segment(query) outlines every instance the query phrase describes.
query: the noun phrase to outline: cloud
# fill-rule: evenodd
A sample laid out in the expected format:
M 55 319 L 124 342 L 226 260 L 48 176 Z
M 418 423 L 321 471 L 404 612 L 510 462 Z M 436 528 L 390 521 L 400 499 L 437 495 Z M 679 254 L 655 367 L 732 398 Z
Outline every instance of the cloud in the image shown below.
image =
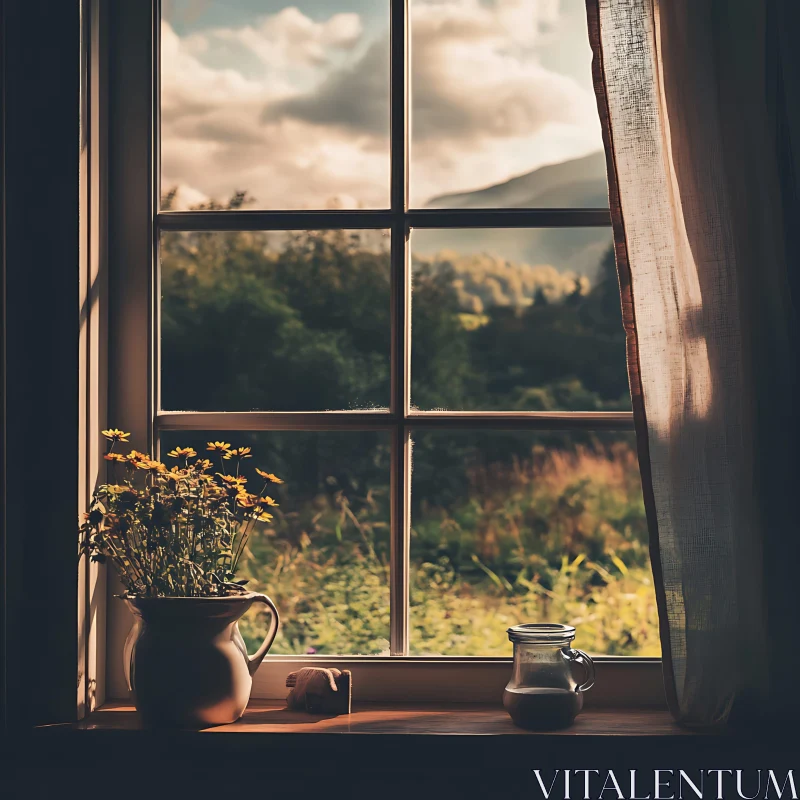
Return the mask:
M 228 32 L 217 30 L 184 38 L 178 37 L 167 23 L 162 23 L 162 183 L 165 190 L 177 185 L 176 209 L 207 199 L 225 200 L 237 189 L 247 189 L 263 208 L 321 208 L 336 200 L 342 207 L 384 207 L 388 201 L 388 144 L 382 151 L 369 136 L 354 137 L 329 126 L 321 133 L 319 126 L 291 117 L 267 123 L 262 119 L 263 109 L 287 96 L 293 84 L 285 77 L 286 71 L 318 69 L 314 64 L 320 52 L 309 45 L 294 51 L 288 45 L 303 27 L 313 32 L 317 42 L 337 50 L 350 46 L 361 23 L 353 24 L 352 15 L 336 15 L 323 24 L 299 20 L 297 14 L 280 14 L 279 24 L 263 24 L 258 28 L 277 38 L 284 48 L 272 56 L 271 68 L 254 78 L 232 67 L 212 67 L 203 59 L 215 57 L 220 42 L 229 42 Z
M 500 0 L 490 7 L 473 0 L 413 4 L 411 19 L 411 72 L 413 139 L 415 144 L 435 141 L 438 147 L 454 141 L 474 143 L 475 139 L 504 138 L 534 134 L 546 124 L 560 123 L 579 125 L 586 121 L 587 92 L 568 77 L 546 69 L 538 61 L 534 46 L 557 17 L 557 3 L 533 3 L 522 0 Z M 321 125 L 333 124 L 355 132 L 384 133 L 388 117 L 389 46 L 388 35 L 373 44 L 356 64 L 335 70 L 312 91 L 269 104 L 262 117 L 270 121 L 290 117 Z
M 276 69 L 285 69 L 303 64 L 317 66 L 329 63 L 331 49 L 349 50 L 359 42 L 363 29 L 360 17 L 354 13 L 336 13 L 324 22 L 315 22 L 295 7 L 287 7 L 276 14 L 264 17 L 258 25 L 250 25 L 237 29 L 227 28 L 214 30 L 213 35 L 222 40 L 232 41 L 245 46 L 267 66 Z
M 427 143 L 432 140 L 466 141 L 532 135 L 549 123 L 579 124 L 583 121 L 586 93 L 572 79 L 542 67 L 537 57 L 535 45 L 540 36 L 542 15 L 534 13 L 544 5 L 508 1 L 489 7 L 473 2 L 420 5 L 412 15 L 412 86 L 413 134 L 415 141 Z
M 286 98 L 267 105 L 263 110 L 262 119 L 267 123 L 289 118 L 302 120 L 317 125 L 334 125 L 350 132 L 387 137 L 389 132 L 389 43 L 387 35 L 372 44 L 357 63 L 334 71 L 330 74 L 311 92 Z
M 198 35 L 182 39 L 176 35 L 170 26 L 164 22 L 161 26 L 161 52 L 162 72 L 161 115 L 168 121 L 180 118 L 195 117 L 234 105 L 239 106 L 254 101 L 262 102 L 266 99 L 263 86 L 257 82 L 246 78 L 234 68 L 215 69 L 205 66 L 198 56 L 209 43 Z
M 262 208 L 321 208 L 336 196 L 346 205 L 383 208 L 388 204 L 389 54 L 388 32 L 375 34 L 356 13 L 335 14 L 323 20 L 312 19 L 293 6 L 244 26 L 209 29 L 179 38 L 167 23 L 162 23 L 162 158 L 164 187 L 180 184 L 220 200 L 236 189 L 248 189 Z M 412 6 L 412 203 L 422 204 L 429 196 L 499 182 L 543 164 L 583 155 L 599 147 L 599 127 L 588 77 L 585 85 L 542 65 L 538 48 L 558 35 L 560 0 L 415 0 Z

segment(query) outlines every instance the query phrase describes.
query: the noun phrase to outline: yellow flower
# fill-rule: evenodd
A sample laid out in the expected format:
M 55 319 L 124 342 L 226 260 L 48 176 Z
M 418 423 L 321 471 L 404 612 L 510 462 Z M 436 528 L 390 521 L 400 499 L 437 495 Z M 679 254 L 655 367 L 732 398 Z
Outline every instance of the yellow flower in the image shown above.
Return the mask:
M 131 434 L 118 429 L 110 429 L 101 431 L 102 435 L 111 442 L 127 442 Z
M 268 496 L 264 496 L 266 497 L 261 498 L 259 502 L 265 506 L 272 507 L 276 507 L 280 505 L 272 498 Z
M 282 484 L 283 480 L 271 473 L 266 472 L 256 467 L 256 473 L 264 479 L 269 482 L 277 484 Z
M 213 466 L 212 462 L 208 459 L 198 459 L 193 465 L 194 469 L 201 471 L 209 470 Z
M 134 450 L 132 450 L 126 457 L 128 461 L 135 465 L 136 465 L 141 461 L 150 461 L 150 455 Z
M 104 455 L 104 459 L 108 461 L 112 461 L 122 463 L 127 463 L 128 460 L 127 457 L 119 453 L 115 453 L 111 452 Z
M 256 504 L 256 496 L 253 495 L 246 492 L 240 492 L 236 498 L 237 504 L 245 508 L 253 508 Z
M 197 455 L 196 451 L 191 447 L 176 447 L 168 453 L 168 456 L 176 458 L 186 458 L 193 457 Z
M 252 455 L 250 455 L 251 449 L 250 447 L 241 447 L 228 451 L 224 456 L 225 459 L 237 458 L 240 459 L 248 458 L 252 458 Z
M 166 473 L 168 468 L 160 461 L 148 459 L 135 462 L 137 468 L 150 471 L 156 473 Z
M 258 521 L 267 522 L 273 519 L 272 515 L 264 511 L 259 510 L 254 514 L 254 518 Z
M 227 453 L 230 449 L 230 444 L 222 441 L 207 442 L 207 450 L 210 451 Z
M 128 491 L 128 487 L 118 485 L 114 484 L 104 486 L 106 493 L 114 495 L 122 493 Z
M 220 473 L 216 473 L 221 479 L 225 483 L 229 486 L 237 486 L 242 487 L 246 484 L 247 480 L 245 477 L 237 477 L 229 475 L 224 475 Z

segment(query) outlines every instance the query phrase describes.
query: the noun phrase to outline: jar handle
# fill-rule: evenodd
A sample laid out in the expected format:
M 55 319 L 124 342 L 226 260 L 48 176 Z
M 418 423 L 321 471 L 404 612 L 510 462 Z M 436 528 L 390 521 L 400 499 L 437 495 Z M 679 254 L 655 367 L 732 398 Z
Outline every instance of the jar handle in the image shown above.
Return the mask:
M 253 597 L 253 603 L 261 603 L 267 606 L 271 612 L 271 622 L 270 629 L 266 637 L 256 653 L 252 656 L 248 656 L 248 669 L 251 676 L 255 673 L 269 650 L 277 634 L 279 626 L 279 616 L 277 608 L 271 599 L 267 596 L 263 594 L 258 594 Z
M 568 649 L 568 657 L 571 662 L 580 663 L 584 668 L 586 672 L 586 680 L 577 687 L 576 691 L 580 692 L 584 692 L 591 688 L 595 682 L 595 668 L 594 663 L 588 654 L 581 650 L 577 649 Z

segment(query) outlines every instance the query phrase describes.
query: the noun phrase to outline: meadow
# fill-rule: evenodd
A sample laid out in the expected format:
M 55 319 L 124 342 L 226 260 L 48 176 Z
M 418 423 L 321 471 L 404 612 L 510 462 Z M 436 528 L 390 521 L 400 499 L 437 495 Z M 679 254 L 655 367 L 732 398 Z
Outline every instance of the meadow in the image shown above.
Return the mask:
M 506 627 L 523 622 L 558 621 L 575 625 L 579 631 L 577 646 L 596 654 L 652 656 L 660 655 L 655 599 L 648 555 L 645 519 L 635 455 L 628 441 L 548 452 L 472 471 L 468 494 L 447 506 L 426 502 L 415 504 L 411 534 L 410 636 L 412 654 L 510 656 Z M 281 610 L 284 625 L 273 649 L 274 653 L 387 654 L 389 629 L 387 487 L 370 487 L 362 498 L 348 498 L 341 491 L 315 497 L 297 509 L 283 510 L 272 527 L 262 529 L 253 539 L 244 568 L 252 589 L 269 592 Z M 255 646 L 267 623 L 262 615 L 249 614 L 241 625 L 250 646 Z

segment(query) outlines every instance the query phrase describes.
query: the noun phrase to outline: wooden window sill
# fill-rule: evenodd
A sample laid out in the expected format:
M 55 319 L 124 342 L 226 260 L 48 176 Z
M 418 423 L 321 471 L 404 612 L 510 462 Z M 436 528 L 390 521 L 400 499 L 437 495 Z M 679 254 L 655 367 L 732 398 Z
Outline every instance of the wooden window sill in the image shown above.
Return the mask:
M 755 728 L 734 734 L 690 731 L 675 724 L 665 708 L 586 708 L 569 729 L 551 732 L 529 732 L 515 727 L 499 704 L 356 703 L 352 714 L 329 717 L 287 711 L 282 701 L 254 700 L 240 721 L 199 731 L 145 730 L 129 703 L 109 703 L 79 723 L 36 729 L 32 738 L 22 736 L 17 744 L 49 763 L 77 764 L 90 752 L 93 764 L 100 764 L 112 775 L 134 762 L 154 771 L 172 769 L 178 763 L 191 764 L 192 770 L 213 769 L 215 775 L 228 768 L 257 782 L 268 761 L 270 779 L 293 788 L 299 774 L 307 781 L 362 782 L 366 785 L 411 771 L 429 776 L 431 780 L 470 782 L 465 776 L 491 772 L 507 781 L 512 772 L 518 784 L 532 791 L 532 768 L 571 769 L 616 765 L 621 769 L 645 767 L 706 768 L 721 764 L 776 768 L 796 761 L 797 739 L 784 731 Z
M 22 786 L 43 771 L 52 776 L 53 796 L 65 786 L 84 779 L 89 765 L 92 779 L 115 789 L 125 790 L 124 775 L 139 796 L 162 797 L 150 793 L 170 775 L 171 797 L 223 797 L 233 784 L 243 787 L 266 785 L 273 797 L 335 796 L 400 798 L 498 796 L 542 797 L 533 770 L 544 770 L 549 782 L 554 770 L 613 769 L 622 777 L 635 768 L 652 777 L 652 769 L 768 768 L 779 769 L 796 768 L 797 740 L 779 731 L 752 730 L 735 735 L 692 732 L 675 724 L 664 708 L 586 708 L 570 729 L 548 733 L 530 733 L 515 727 L 499 704 L 356 703 L 352 714 L 334 717 L 314 716 L 286 710 L 282 701 L 255 700 L 237 723 L 196 731 L 145 730 L 130 704 L 109 703 L 79 723 L 34 729 L 32 737 L 16 736 L 3 753 Z M 247 733 L 238 737 L 206 734 Z
M 357 703 L 351 714 L 335 716 L 312 715 L 288 710 L 282 701 L 253 700 L 241 719 L 234 723 L 185 733 L 319 734 L 428 735 L 524 736 L 545 737 L 614 736 L 694 736 L 701 735 L 677 725 L 665 709 L 624 709 L 590 708 L 584 710 L 569 729 L 549 732 L 526 731 L 515 726 L 501 706 L 486 704 L 441 704 L 419 703 L 411 704 Z M 109 703 L 75 725 L 76 729 L 99 731 L 130 731 L 143 730 L 139 717 L 131 705 L 123 703 Z

